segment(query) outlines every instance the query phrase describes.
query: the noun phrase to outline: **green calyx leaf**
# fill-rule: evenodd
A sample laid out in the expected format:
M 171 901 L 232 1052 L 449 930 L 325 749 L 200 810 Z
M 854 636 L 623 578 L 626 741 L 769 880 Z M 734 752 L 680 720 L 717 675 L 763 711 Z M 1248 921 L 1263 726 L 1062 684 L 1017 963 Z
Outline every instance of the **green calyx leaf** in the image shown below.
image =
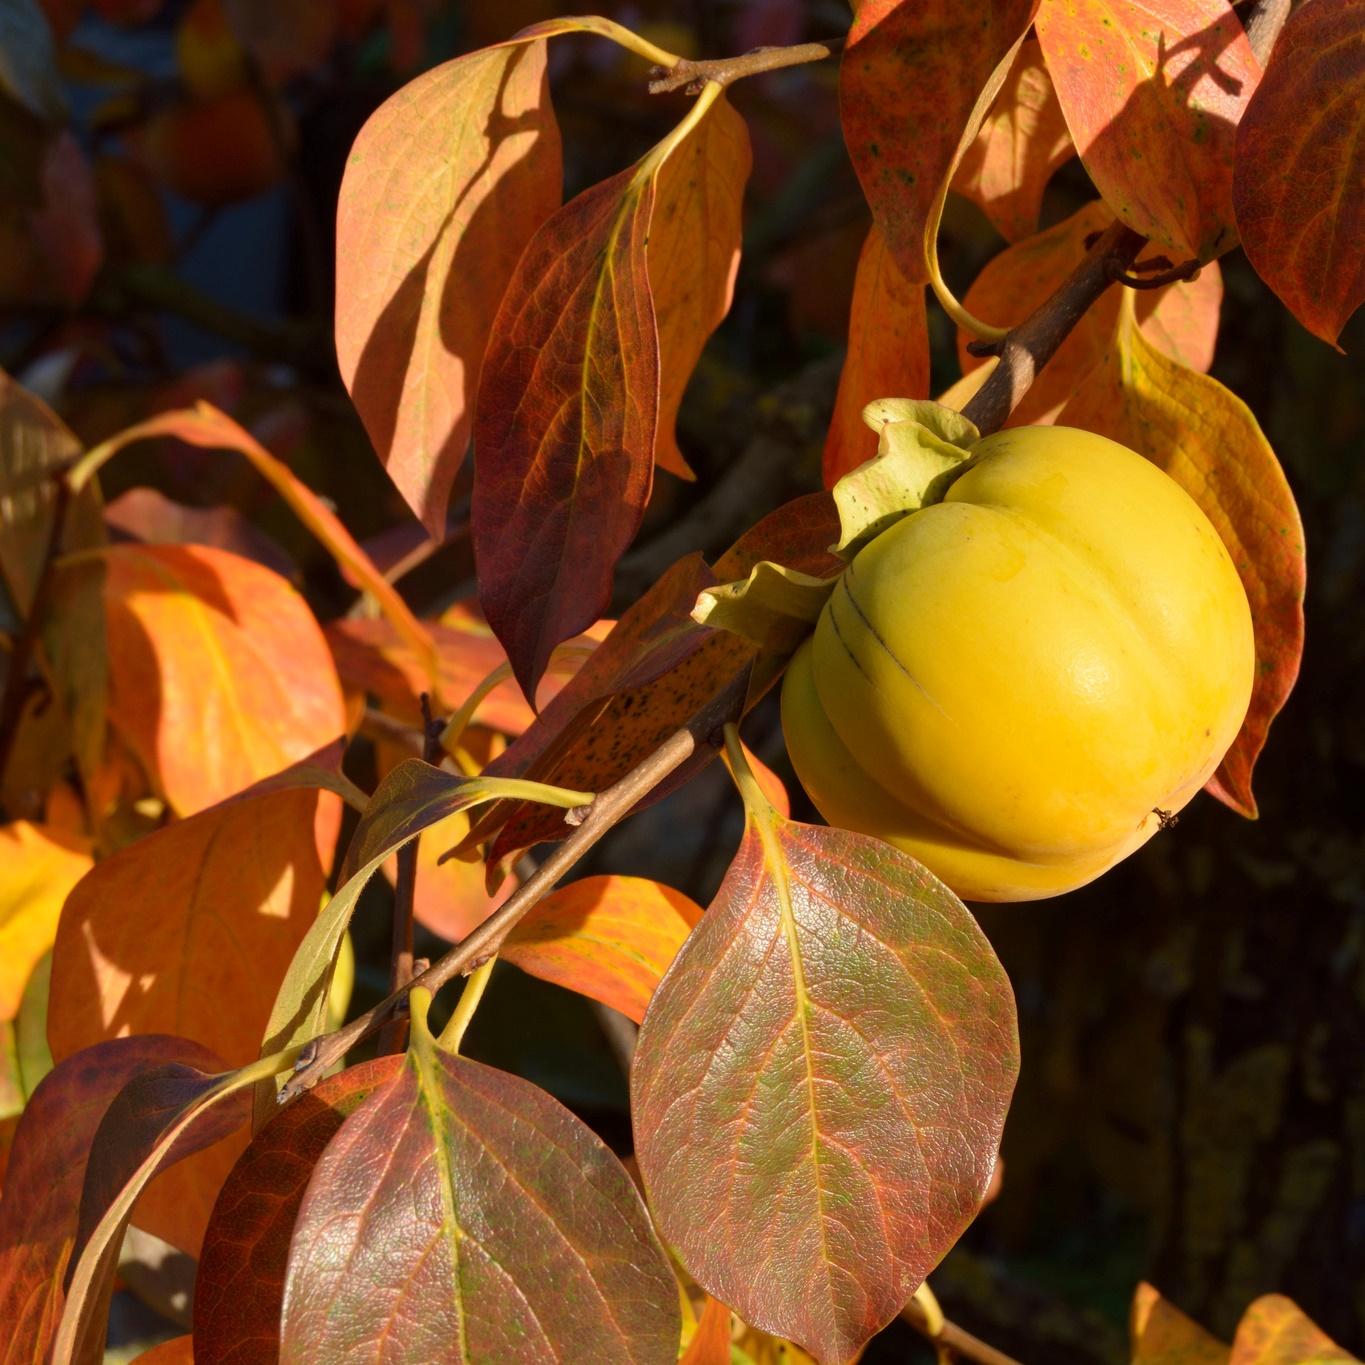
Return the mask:
M 822 579 L 792 570 L 768 560 L 755 565 L 748 578 L 701 591 L 691 615 L 700 624 L 731 631 L 752 641 L 766 651 L 791 653 L 813 626 L 838 579 Z
M 907 514 L 940 500 L 970 458 L 970 449 L 981 437 L 975 425 L 956 411 L 927 400 L 889 398 L 876 400 L 863 409 L 863 420 L 880 435 L 878 455 L 849 473 L 834 486 L 833 495 L 841 522 L 841 538 L 832 551 L 846 559 Z

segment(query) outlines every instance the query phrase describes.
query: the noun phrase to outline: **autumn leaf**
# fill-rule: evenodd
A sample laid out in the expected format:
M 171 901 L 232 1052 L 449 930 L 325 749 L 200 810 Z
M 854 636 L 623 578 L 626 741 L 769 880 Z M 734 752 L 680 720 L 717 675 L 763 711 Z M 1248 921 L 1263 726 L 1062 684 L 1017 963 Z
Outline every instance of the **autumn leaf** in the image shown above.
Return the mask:
M 205 1238 L 196 1276 L 193 1315 L 195 1365 L 277 1365 L 286 1268 L 295 1219 L 313 1169 L 345 1117 L 392 1077 L 402 1064 L 401 1057 L 385 1055 L 326 1078 L 277 1115 L 255 1136 L 232 1170 L 216 1202 Z
M 1139 0 L 1043 0 L 1034 25 L 1070 130 L 1087 172 L 1110 207 L 1132 229 L 1186 258 L 1207 262 L 1237 244 L 1232 197 L 1235 130 L 1261 75 L 1241 23 L 1225 0 L 1163 0 L 1157 7 Z
M 469 443 L 482 360 L 495 315 L 523 248 L 540 225 L 559 207 L 561 191 L 560 141 L 545 77 L 547 45 L 543 40 L 482 50 L 444 63 L 403 87 L 370 117 L 351 149 L 338 203 L 336 345 L 341 372 L 380 459 L 415 514 L 435 539 L 443 537 L 450 489 Z
M 0 1200 L 0 1317 L 7 1329 L 0 1337 L 0 1365 L 33 1365 L 46 1359 L 64 1303 L 63 1278 L 76 1234 L 82 1188 L 91 1144 L 101 1120 L 118 1091 L 138 1073 L 173 1060 L 211 1064 L 206 1050 L 171 1037 L 121 1038 L 87 1050 L 61 1063 L 39 1084 L 18 1123 L 6 1173 L 4 1198 Z
M 966 149 L 950 187 L 977 203 L 1006 240 L 1014 243 L 1036 233 L 1044 190 L 1054 171 L 1076 153 L 1037 38 L 1029 38 L 1022 45 L 972 144 Z
M 1229 1348 L 1169 1302 L 1150 1284 L 1142 1281 L 1135 1292 L 1130 1311 L 1131 1365 L 1229 1365 Z
M 193 1339 L 190 1335 L 182 1335 L 157 1344 L 134 1358 L 131 1365 L 195 1365 L 196 1357 Z
M 1292 1300 L 1282 1295 L 1270 1294 L 1258 1298 L 1249 1305 L 1239 1323 L 1232 1347 L 1229 1365 L 1324 1365 L 1330 1362 L 1356 1362 L 1357 1358 L 1342 1348 L 1317 1327 Z
M 337 1360 L 411 1362 L 458 1359 L 528 1362 L 545 1360 L 675 1365 L 680 1329 L 677 1283 L 629 1176 L 603 1143 L 573 1115 L 531 1083 L 446 1052 L 430 1037 L 420 991 L 413 999 L 411 1046 L 400 1072 L 347 1117 L 316 1165 L 296 1221 L 281 1322 L 280 1365 Z
M 639 877 L 595 876 L 574 881 L 550 894 L 511 931 L 500 954 L 526 972 L 601 1001 L 640 1023 L 654 989 L 703 911 L 690 898 L 658 882 Z
M 90 841 L 54 827 L 21 821 L 0 825 L 0 1020 L 12 1020 L 19 1008 L 27 982 L 36 965 L 52 946 L 63 904 L 69 892 L 92 867 Z
M 858 177 L 891 255 L 906 281 L 917 284 L 927 280 L 923 258 L 923 236 L 930 209 L 948 171 L 976 100 L 1001 59 L 1026 30 L 1039 0 L 864 0 L 857 9 L 840 68 L 840 108 L 845 140 Z
M 740 254 L 743 195 L 752 162 L 747 125 L 722 94 L 663 164 L 658 176 L 645 258 L 657 325 L 660 378 L 659 404 L 654 453 L 657 465 L 683 478 L 695 478 L 677 444 L 675 425 L 683 394 L 706 340 L 729 311 Z
M 825 443 L 822 470 L 824 485 L 830 489 L 845 474 L 877 454 L 877 437 L 862 420 L 863 407 L 876 399 L 889 396 L 925 398 L 929 390 L 929 344 L 923 283 L 909 283 L 889 254 L 881 229 L 874 223 L 861 250 L 851 306 L 848 348 L 841 375 L 836 403 Z
M 679 1365 L 731 1365 L 731 1315 L 729 1309 L 707 1294 L 702 1313 L 692 1337 L 679 1361 Z
M 1303 645 L 1304 535 L 1298 511 L 1282 468 L 1250 410 L 1223 385 L 1168 358 L 1145 338 L 1125 294 L 1125 305 L 1103 363 L 1059 415 L 1058 424 L 1081 427 L 1112 438 L 1146 456 L 1184 487 L 1218 531 L 1240 576 L 1251 607 L 1257 663 L 1250 707 L 1240 732 L 1208 785 L 1209 792 L 1246 817 L 1257 814 L 1250 778 L 1271 722 L 1283 705 L 1297 678 Z
M 1292 13 L 1274 45 L 1264 78 L 1247 107 L 1237 131 L 1233 196 L 1244 249 L 1256 270 L 1309 332 L 1334 346 L 1347 319 L 1365 299 L 1365 257 L 1359 245 L 1365 222 L 1365 148 L 1358 132 L 1365 115 L 1365 15 L 1356 0 L 1319 0 Z
M 797 1342 L 824 1363 L 846 1362 L 893 1316 L 974 1216 L 989 1182 L 1018 1066 L 1016 1022 L 1009 981 L 976 922 L 952 893 L 909 857 L 865 835 L 787 822 L 749 789 L 746 834 L 721 889 L 656 990 L 643 1024 L 631 1078 L 636 1154 L 659 1230 L 695 1281 L 754 1326 Z
M 346 724 L 340 688 L 326 643 L 309 608 L 291 585 L 257 564 L 222 551 L 196 546 L 141 546 L 124 544 L 106 550 L 105 604 L 110 676 L 110 718 L 173 809 L 180 815 L 193 814 L 306 756 L 342 734 Z

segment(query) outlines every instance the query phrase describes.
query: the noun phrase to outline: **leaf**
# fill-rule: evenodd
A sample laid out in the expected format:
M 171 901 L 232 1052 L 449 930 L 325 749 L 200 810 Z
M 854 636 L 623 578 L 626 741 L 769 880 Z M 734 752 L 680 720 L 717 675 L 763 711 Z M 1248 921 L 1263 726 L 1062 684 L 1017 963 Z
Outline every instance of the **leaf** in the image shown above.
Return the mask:
M 1264 78 L 1247 107 L 1237 130 L 1233 198 L 1244 248 L 1254 267 L 1301 323 L 1316 336 L 1334 346 L 1347 319 L 1365 299 L 1365 256 L 1359 246 L 1365 223 L 1365 152 L 1358 131 L 1365 116 L 1365 14 L 1356 0 L 1317 0 L 1291 14 L 1274 45 Z
M 110 671 L 110 718 L 175 812 L 190 815 L 305 757 L 343 733 L 346 725 L 339 684 L 321 630 L 300 595 L 275 573 L 234 555 L 200 546 L 140 546 L 125 544 L 107 549 L 105 599 Z
M 210 1220 L 196 1276 L 193 1318 L 196 1365 L 274 1365 L 278 1359 L 280 1317 L 288 1255 L 295 1219 L 313 1168 L 345 1118 L 402 1066 L 401 1057 L 385 1055 L 328 1077 L 272 1118 L 241 1155 L 223 1187 Z
M 76 1233 L 81 1192 L 92 1141 L 103 1116 L 116 1094 L 139 1072 L 172 1061 L 207 1062 L 205 1050 L 182 1040 L 158 1036 L 120 1039 L 98 1045 L 63 1062 L 40 1083 L 18 1123 L 5 1180 L 5 1197 L 0 1200 L 0 1318 L 8 1330 L 0 1336 L 0 1361 L 5 1365 L 36 1365 L 47 1357 L 64 1301 L 62 1282 Z
M 274 1074 L 289 1058 L 273 1057 L 233 1072 L 207 1073 L 199 1066 L 172 1062 L 136 1076 L 118 1092 L 100 1122 L 91 1147 L 82 1190 L 79 1221 L 65 1276 L 66 1301 L 55 1340 L 51 1365 L 66 1365 L 99 1357 L 104 1338 L 106 1312 L 122 1238 L 139 1195 L 155 1175 L 244 1127 L 251 1112 L 246 1092 L 258 1081 Z
M 1102 201 L 1094 201 L 1051 229 L 1008 248 L 984 267 L 964 298 L 964 306 L 982 320 L 1001 326 L 1015 326 L 1031 314 L 1058 288 L 1085 256 L 1087 239 L 1111 225 L 1114 215 Z M 1194 282 L 1173 284 L 1157 291 L 1144 291 L 1137 296 L 1138 316 L 1148 340 L 1185 365 L 1206 371 L 1212 360 L 1222 296 L 1221 276 L 1216 262 L 1209 263 Z M 1103 294 L 1081 318 L 1007 420 L 1007 427 L 1050 423 L 1103 358 L 1117 321 L 1120 298 L 1117 288 Z M 967 375 L 984 364 L 965 349 L 971 337 L 959 330 L 957 354 Z
M 443 538 L 450 490 L 469 443 L 482 361 L 495 315 L 518 260 L 534 231 L 559 207 L 561 191 L 560 141 L 545 78 L 547 43 L 539 40 L 475 52 L 440 65 L 397 91 L 364 125 L 351 150 L 338 204 L 336 345 L 341 372 L 380 459 L 415 514 L 435 539 Z
M 840 111 L 846 143 L 859 179 L 891 255 L 906 282 L 924 284 L 923 236 L 931 205 L 948 171 L 975 102 L 999 62 L 1027 28 L 1039 0 L 864 0 L 857 9 L 840 68 Z
M 839 537 L 840 525 L 836 506 L 829 492 L 822 491 L 795 498 L 769 514 L 743 535 L 714 562 L 713 571 L 717 578 L 725 581 L 746 576 L 758 562 L 767 559 L 782 563 L 787 568 L 821 578 L 842 571 L 842 562 L 830 549 L 831 543 Z
M 752 570 L 748 579 L 701 591 L 692 618 L 713 628 L 731 631 L 769 651 L 790 654 L 811 631 L 838 579 L 818 579 L 765 560 Z
M 348 1117 L 317 1164 L 296 1221 L 281 1326 L 280 1365 L 349 1360 L 356 1362 L 533 1361 L 675 1365 L 681 1328 L 675 1279 L 629 1176 L 603 1143 L 569 1112 L 529 1082 L 440 1050 L 428 1034 L 419 1000 L 414 1001 L 411 1048 L 399 1073 Z
M 26 985 L 36 965 L 51 948 L 64 901 L 70 891 L 93 866 L 89 841 L 53 827 L 19 821 L 0 826 L 0 1020 L 12 1020 L 18 1012 Z
M 599 1000 L 639 1023 L 656 986 L 687 936 L 702 916 L 702 909 L 688 897 L 659 882 L 628 876 L 591 876 L 556 889 L 514 928 L 500 954 L 528 973 Z
M 1261 75 L 1241 23 L 1225 0 L 1043 0 L 1034 25 L 1072 135 L 1087 172 L 1118 217 L 1137 232 L 1180 254 L 1206 262 L 1237 244 L 1232 197 L 1235 128 Z
M 660 384 L 654 454 L 657 465 L 683 478 L 695 478 L 678 446 L 675 428 L 683 393 L 708 337 L 729 311 L 739 261 L 744 191 L 752 163 L 748 129 L 723 94 L 666 160 L 658 176 L 645 260 L 658 333 Z
M 1153 1286 L 1144 1282 L 1138 1285 L 1130 1310 L 1131 1365 L 1229 1365 L 1230 1349 L 1161 1296 Z
M 79 306 L 89 293 L 105 253 L 98 217 L 97 191 L 91 167 L 71 130 L 64 128 L 47 142 L 41 170 L 43 206 L 28 215 L 27 224 L 50 269 L 51 277 L 61 302 L 72 308 Z
M 193 1340 L 190 1335 L 183 1335 L 157 1344 L 134 1358 L 132 1365 L 195 1365 L 196 1358 Z
M 436 678 L 436 648 L 397 590 L 385 579 L 332 510 L 244 428 L 214 406 L 201 400 L 195 407 L 162 413 L 128 428 L 90 451 L 71 474 L 72 485 L 78 488 L 108 459 L 128 444 L 158 436 L 173 436 L 201 448 L 234 450 L 245 456 L 344 570 L 373 597 L 398 632 L 422 660 L 429 678 Z
M 1237 1329 L 1231 1351 L 1230 1365 L 1326 1365 L 1330 1362 L 1353 1362 L 1357 1359 L 1334 1342 L 1314 1324 L 1292 1300 L 1282 1295 L 1271 1294 L 1256 1298 L 1245 1311 Z
M 729 1309 L 715 1299 L 708 1295 L 695 1331 L 678 1365 L 731 1365 L 731 1315 Z
M 69 113 L 51 30 L 38 0 L 8 0 L 0 11 L 0 88 L 47 122 L 57 124 L 64 123 Z
M 70 743 L 92 812 L 95 808 L 90 798 L 94 777 L 103 760 L 106 740 L 109 691 L 109 666 L 104 602 L 106 567 L 101 557 L 75 558 L 58 563 L 41 625 L 41 641 L 55 697 L 70 723 Z
M 1218 381 L 1192 371 L 1158 351 L 1134 324 L 1131 307 L 1125 309 L 1103 363 L 1061 413 L 1058 423 L 1098 432 L 1140 452 L 1182 485 L 1208 517 L 1229 551 L 1251 605 L 1257 662 L 1251 702 L 1243 727 L 1207 787 L 1210 792 L 1239 813 L 1254 819 L 1257 808 L 1251 787 L 1252 771 L 1273 719 L 1283 705 L 1297 678 L 1303 645 L 1304 535 L 1298 511 L 1282 468 L 1250 410 Z
M 1007 242 L 1016 242 L 1036 233 L 1044 190 L 1054 171 L 1076 154 L 1039 42 L 1031 37 L 1024 42 L 973 143 L 967 149 L 952 181 L 952 188 L 978 204 Z
M 1016 1020 L 1008 979 L 975 921 L 956 898 L 911 858 L 867 836 L 792 823 L 766 809 L 749 818 L 743 842 L 716 898 L 657 988 L 640 1032 L 631 1081 L 636 1153 L 658 1229 L 696 1281 L 753 1325 L 795 1341 L 823 1362 L 845 1362 L 893 1317 L 974 1216 L 987 1188 L 1018 1067 Z
M 825 443 L 822 468 L 824 485 L 831 489 L 839 479 L 876 454 L 876 439 L 862 421 L 862 411 L 871 400 L 893 394 L 913 398 L 926 398 L 929 391 L 929 344 L 923 283 L 909 283 L 892 259 L 879 226 L 874 221 L 860 254 L 851 307 L 848 346 L 835 406 Z

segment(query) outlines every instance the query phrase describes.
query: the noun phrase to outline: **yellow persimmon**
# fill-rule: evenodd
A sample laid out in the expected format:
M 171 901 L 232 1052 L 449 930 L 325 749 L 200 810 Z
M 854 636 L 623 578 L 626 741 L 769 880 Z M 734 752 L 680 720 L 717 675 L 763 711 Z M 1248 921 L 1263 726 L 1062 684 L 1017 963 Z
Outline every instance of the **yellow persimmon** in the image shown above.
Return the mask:
M 787 672 L 782 698 L 784 732 L 795 770 L 818 808 L 832 824 L 874 835 L 909 852 L 968 900 L 1025 900 L 1058 894 L 1089 881 L 1140 846 L 1207 781 L 1241 727 L 1255 670 L 1248 601 L 1226 547 L 1192 498 L 1156 466 L 1114 442 L 1076 429 L 1032 427 L 1000 432 L 971 446 L 972 462 L 939 502 L 905 516 L 856 554 Z

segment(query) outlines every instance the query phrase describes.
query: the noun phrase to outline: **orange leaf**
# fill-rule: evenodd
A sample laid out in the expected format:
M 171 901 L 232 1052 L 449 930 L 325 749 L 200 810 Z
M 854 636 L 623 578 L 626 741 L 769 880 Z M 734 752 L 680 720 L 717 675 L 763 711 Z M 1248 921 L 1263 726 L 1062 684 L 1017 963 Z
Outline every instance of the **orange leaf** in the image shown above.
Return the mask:
M 131 1365 L 193 1365 L 194 1360 L 193 1347 L 193 1338 L 189 1335 L 183 1335 L 161 1343 L 138 1355 Z
M 1033 37 L 1024 42 L 972 145 L 966 150 L 951 187 L 976 202 L 1007 241 L 1016 242 L 1036 232 L 1044 189 L 1053 172 L 1076 153 L 1038 41 Z
M 1326 1365 L 1330 1362 L 1355 1362 L 1356 1358 L 1339 1346 L 1317 1327 L 1290 1298 L 1272 1293 L 1258 1298 L 1246 1309 L 1238 1326 L 1232 1347 L 1230 1365 Z
M 891 255 L 908 282 L 924 283 L 923 234 L 929 211 L 950 166 L 975 102 L 1001 59 L 1026 30 L 1039 0 L 864 0 L 858 7 L 840 68 L 841 119 L 850 157 Z
M 636 877 L 594 875 L 555 890 L 518 924 L 504 944 L 502 955 L 528 973 L 599 1000 L 640 1024 L 655 987 L 704 911 L 683 894 L 658 882 Z
M 1233 196 L 1244 248 L 1255 269 L 1310 332 L 1333 345 L 1347 319 L 1365 299 L 1365 258 L 1359 246 L 1365 225 L 1365 145 L 1358 133 L 1365 116 L 1365 16 L 1357 0 L 1317 0 L 1291 14 L 1274 46 L 1265 75 L 1238 126 Z
M 731 1365 L 731 1311 L 711 1296 L 707 1295 L 704 1309 L 686 1351 L 680 1359 L 679 1365 Z
M 1187 258 L 1209 261 L 1236 244 L 1232 192 L 1235 127 L 1261 75 L 1241 23 L 1224 0 L 1043 0 L 1035 27 L 1072 135 L 1088 173 L 1107 202 L 1129 227 Z
M 835 409 L 826 439 L 823 458 L 823 477 L 826 488 L 877 453 L 878 436 L 862 422 L 862 410 L 870 401 L 889 396 L 921 398 L 929 394 L 929 345 L 923 284 L 908 282 L 889 254 L 882 231 L 874 221 L 860 254 L 850 315 L 848 351 L 841 374 Z
M 1155 1288 L 1144 1282 L 1137 1287 L 1130 1311 L 1130 1334 L 1132 1345 L 1132 1365 L 1229 1365 L 1230 1350 L 1197 1323 L 1165 1300 Z
M 659 412 L 654 457 L 659 466 L 685 479 L 695 477 L 677 445 L 675 425 L 684 390 L 708 337 L 729 311 L 739 259 L 744 189 L 752 164 L 747 125 L 723 95 L 666 161 L 658 177 L 646 259 L 657 324 L 660 372 Z
M 369 119 L 352 148 L 338 206 L 336 343 L 341 372 L 376 450 L 405 499 L 435 539 L 443 536 L 450 489 L 469 443 L 474 405 L 486 343 L 504 292 L 529 237 L 559 205 L 561 188 L 560 142 L 545 79 L 547 44 L 541 40 L 476 52 L 443 64 L 402 88 Z
M 120 545 L 106 550 L 105 602 L 110 674 L 110 718 L 176 813 L 191 815 L 308 755 L 343 733 L 345 720 L 340 687 L 321 631 L 303 600 L 283 579 L 250 561 L 207 547 Z
M 1085 255 L 1087 240 L 1113 222 L 1113 214 L 1102 201 L 1094 201 L 1056 226 L 1006 249 L 985 266 L 965 296 L 964 306 L 983 320 L 1001 326 L 1016 326 L 1042 304 L 1060 285 Z M 1140 293 L 1136 302 L 1138 320 L 1148 341 L 1190 368 L 1206 370 L 1212 359 L 1222 297 L 1221 275 L 1217 263 L 1209 263 L 1195 280 Z M 1103 294 L 1070 333 L 1008 419 L 1008 427 L 1050 423 L 1105 354 L 1116 323 L 1120 301 L 1117 289 Z M 958 354 L 965 373 L 970 373 L 986 363 L 966 350 L 971 335 L 958 331 Z
M 1060 414 L 1059 424 L 1082 427 L 1114 439 L 1146 456 L 1181 484 L 1206 514 L 1225 543 L 1247 593 L 1253 621 L 1257 667 L 1250 708 L 1240 732 L 1208 786 L 1207 790 L 1246 817 L 1257 814 L 1250 778 L 1272 720 L 1283 705 L 1297 677 L 1303 647 L 1304 537 L 1300 518 L 1282 468 L 1249 409 L 1223 385 L 1166 357 L 1143 336 L 1128 306 L 1122 310 L 1115 335 L 1100 366 Z
M 420 658 L 431 680 L 437 675 L 436 648 L 397 590 L 386 580 L 333 511 L 245 429 L 213 405 L 201 400 L 195 407 L 162 413 L 128 428 L 91 450 L 72 473 L 72 485 L 79 488 L 110 456 L 131 443 L 156 436 L 171 435 L 201 448 L 237 450 L 269 481 L 290 508 L 356 582 L 374 597 L 387 617 Z

